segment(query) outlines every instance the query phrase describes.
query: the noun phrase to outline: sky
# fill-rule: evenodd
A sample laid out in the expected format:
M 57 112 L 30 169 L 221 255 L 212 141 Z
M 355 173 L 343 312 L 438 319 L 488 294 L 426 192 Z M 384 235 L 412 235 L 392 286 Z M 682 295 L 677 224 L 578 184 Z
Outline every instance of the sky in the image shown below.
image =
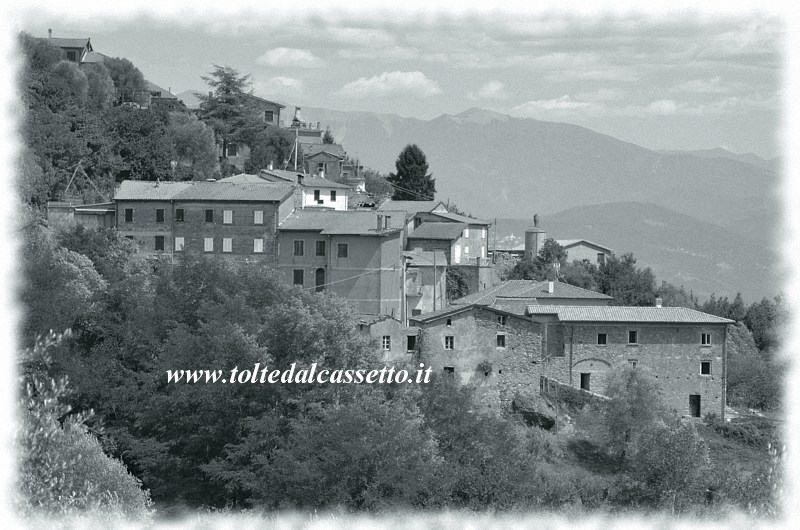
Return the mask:
M 194 13 L 111 16 L 99 9 L 70 15 L 40 7 L 17 12 L 15 26 L 37 36 L 46 36 L 49 27 L 57 37 L 90 36 L 95 50 L 111 56 L 123 56 L 131 60 L 149 80 L 176 93 L 188 90 L 207 90 L 203 78 L 215 64 L 228 65 L 251 77 L 255 94 L 290 105 L 388 113 L 425 120 L 478 107 L 518 117 L 573 123 L 652 149 L 707 149 L 722 147 L 737 153 L 752 152 L 767 159 L 780 155 L 781 85 L 784 22 L 780 16 L 746 11 L 738 13 L 547 12 L 362 12 L 305 9 L 280 11 L 233 8 L 227 13 Z

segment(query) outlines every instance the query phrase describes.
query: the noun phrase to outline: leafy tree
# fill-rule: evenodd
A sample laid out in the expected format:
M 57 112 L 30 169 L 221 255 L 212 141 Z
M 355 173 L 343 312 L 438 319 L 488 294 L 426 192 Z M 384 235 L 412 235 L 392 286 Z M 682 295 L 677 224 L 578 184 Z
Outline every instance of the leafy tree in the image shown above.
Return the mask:
M 323 144 L 335 144 L 335 140 L 331 132 L 329 127 L 326 127 L 326 129 L 323 135 L 322 140 Z
M 395 164 L 397 173 L 390 173 L 387 181 L 394 186 L 394 193 L 392 197 L 395 200 L 433 200 L 435 191 L 435 181 L 428 172 L 428 164 L 425 156 L 421 149 L 415 144 L 408 144 L 401 152 Z
M 271 162 L 277 167 L 283 160 L 288 160 L 294 146 L 294 138 L 289 131 L 270 125 L 259 124 L 239 132 L 238 140 L 250 146 L 250 157 L 245 163 L 245 171 L 249 173 L 255 173 L 268 167 Z M 299 147 L 298 160 L 303 160 L 302 147 Z
M 684 287 L 677 288 L 673 285 L 667 282 L 662 282 L 662 286 L 658 289 L 657 294 L 658 297 L 662 298 L 662 305 L 665 307 L 684 307 L 692 309 L 699 309 L 697 298 L 691 293 L 686 293 Z
M 662 413 L 663 408 L 656 383 L 643 369 L 625 366 L 612 371 L 609 375 L 606 383 L 605 394 L 609 399 L 604 406 L 604 423 L 609 435 L 610 449 L 617 457 L 621 465 L 629 453 L 635 453 L 641 446 L 638 439 L 641 432 L 659 418 Z
M 598 287 L 602 293 L 613 297 L 612 305 L 639 306 L 654 306 L 656 295 L 654 275 L 649 267 L 642 269 L 636 266 L 636 259 L 630 252 L 620 258 L 614 256 L 610 257 L 599 267 L 598 276 Z
M 365 167 L 364 173 L 365 183 L 365 188 L 367 193 L 374 197 L 389 197 L 394 193 L 394 189 L 387 180 L 387 177 L 374 170 Z
M 462 268 L 450 266 L 446 270 L 446 293 L 448 301 L 452 301 L 467 295 L 469 292 L 469 286 L 467 280 L 467 273 Z
M 753 304 L 748 308 L 744 318 L 744 322 L 753 334 L 754 339 L 757 346 L 761 351 L 772 351 L 778 347 L 783 327 L 788 320 L 788 315 L 787 310 L 783 304 L 782 299 L 779 295 L 771 300 L 764 298 L 759 302 Z
M 596 283 L 598 274 L 598 267 L 593 263 L 587 260 L 575 260 L 571 263 L 566 263 L 564 266 L 560 267 L 559 274 L 561 278 L 565 283 L 590 290 L 598 290 Z
M 177 169 L 178 174 L 176 180 L 204 180 L 213 176 L 216 168 L 217 159 L 214 136 L 214 131 L 192 114 L 181 112 L 170 112 L 166 129 L 166 133 L 171 140 L 178 164 Z
M 555 266 L 561 267 L 566 262 L 567 252 L 554 239 L 548 238 L 544 242 L 537 255 L 533 260 L 522 259 L 516 264 L 509 277 L 510 279 L 543 280 L 556 278 Z
M 71 106 L 84 107 L 87 101 L 88 93 L 88 82 L 86 74 L 82 71 L 78 65 L 71 61 L 63 60 L 52 67 L 50 81 L 46 86 L 45 96 L 49 103 L 50 108 L 55 111 L 65 110 Z
M 113 103 L 116 95 L 114 82 L 106 66 L 102 63 L 88 64 L 83 69 L 87 79 L 87 102 L 90 108 L 101 111 L 110 107 Z
M 103 63 L 114 83 L 116 94 L 115 100 L 117 105 L 127 102 L 132 102 L 143 107 L 147 105 L 150 97 L 144 77 L 141 71 L 130 61 L 124 58 L 114 57 L 116 58 L 106 58 Z
M 114 164 L 113 171 L 117 182 L 127 179 L 138 180 L 172 180 L 172 170 L 171 163 L 175 156 L 165 123 L 161 121 L 158 113 L 145 109 L 123 108 L 112 108 L 107 115 L 107 130 L 113 141 L 111 148 L 114 155 Z

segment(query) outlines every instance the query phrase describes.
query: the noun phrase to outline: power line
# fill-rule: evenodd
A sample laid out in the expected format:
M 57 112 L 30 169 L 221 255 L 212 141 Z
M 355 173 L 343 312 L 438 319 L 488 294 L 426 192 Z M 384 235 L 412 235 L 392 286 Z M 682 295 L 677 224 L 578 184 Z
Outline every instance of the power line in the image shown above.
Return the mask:
M 375 272 L 396 270 L 396 266 L 395 268 L 384 268 L 370 269 L 363 273 L 353 276 L 332 282 L 325 283 L 321 285 L 310 286 L 308 287 L 304 287 L 305 290 L 316 289 L 320 287 L 326 287 L 361 277 Z

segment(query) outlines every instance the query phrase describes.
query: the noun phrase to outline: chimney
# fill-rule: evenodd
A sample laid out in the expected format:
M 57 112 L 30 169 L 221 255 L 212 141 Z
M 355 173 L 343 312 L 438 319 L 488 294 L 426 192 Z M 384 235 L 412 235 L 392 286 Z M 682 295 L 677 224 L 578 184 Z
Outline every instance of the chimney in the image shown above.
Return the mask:
M 382 231 L 383 227 L 383 215 L 379 214 L 377 216 L 377 231 L 380 232 Z
M 549 294 L 553 294 L 554 292 L 554 282 L 552 281 L 548 281 L 548 292 Z
M 659 308 L 663 307 L 662 306 L 663 301 L 661 297 L 657 297 L 655 300 L 655 307 Z

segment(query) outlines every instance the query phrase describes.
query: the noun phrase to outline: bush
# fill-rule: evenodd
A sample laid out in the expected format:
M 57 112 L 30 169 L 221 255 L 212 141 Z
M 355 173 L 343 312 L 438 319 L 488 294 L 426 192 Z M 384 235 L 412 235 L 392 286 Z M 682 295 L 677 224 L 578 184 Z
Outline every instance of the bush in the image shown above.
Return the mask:
M 725 421 L 714 415 L 710 415 L 705 418 L 708 425 L 725 438 L 733 439 L 745 444 L 764 449 L 768 449 L 772 445 L 776 445 L 778 441 L 774 425 L 767 420 L 762 420 L 748 419 Z

